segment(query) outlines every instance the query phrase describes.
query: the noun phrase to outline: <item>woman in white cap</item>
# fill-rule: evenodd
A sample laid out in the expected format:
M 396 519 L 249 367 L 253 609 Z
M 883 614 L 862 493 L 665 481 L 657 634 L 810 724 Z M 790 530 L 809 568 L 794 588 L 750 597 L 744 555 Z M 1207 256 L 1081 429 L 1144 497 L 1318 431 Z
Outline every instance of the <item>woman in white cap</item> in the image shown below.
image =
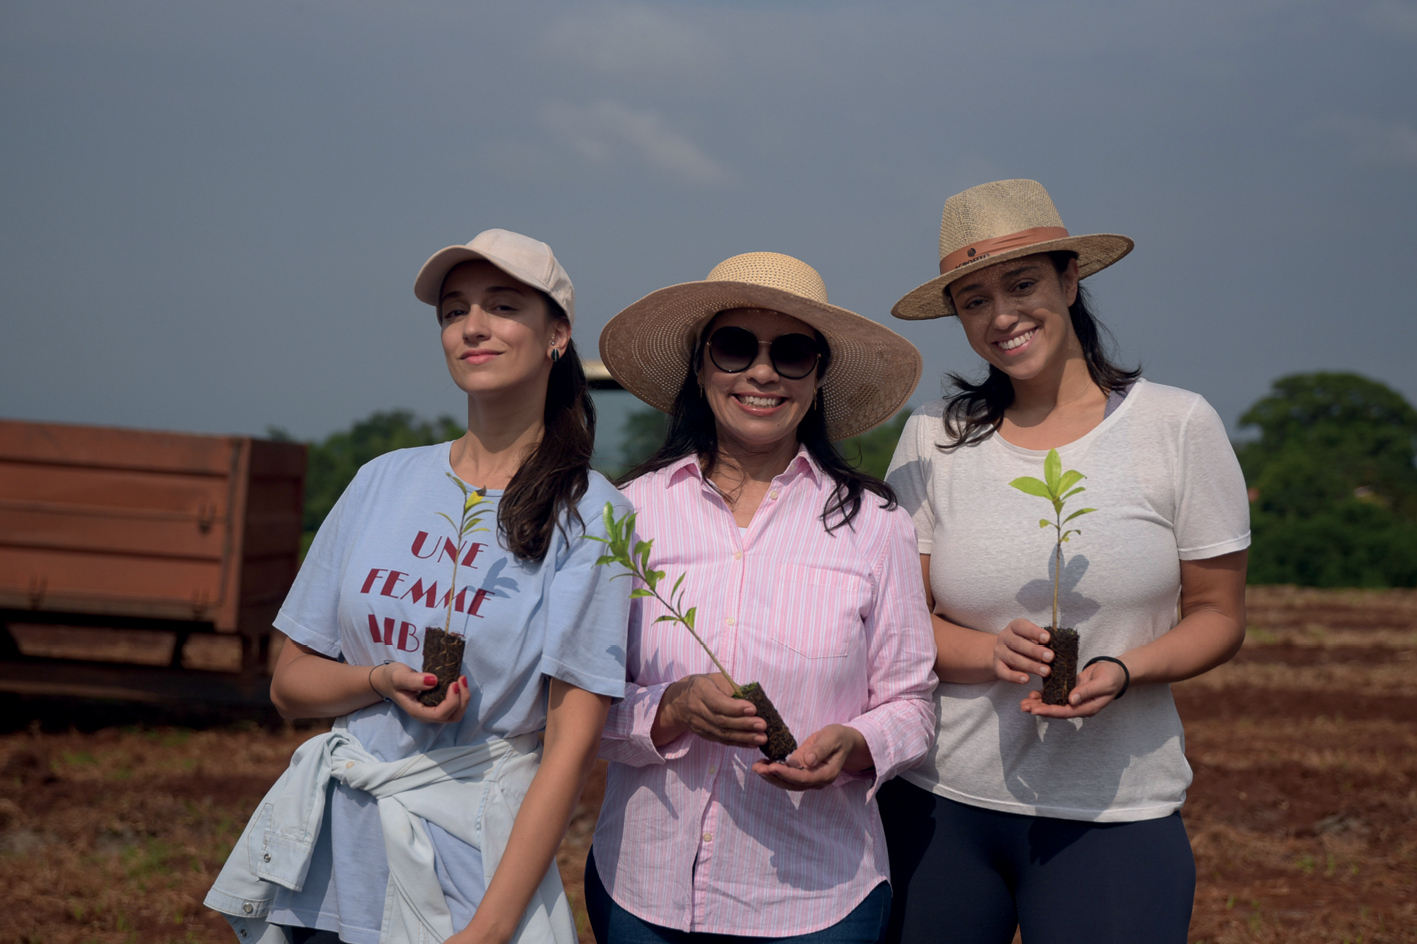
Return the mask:
M 1194 892 L 1194 860 L 1179 813 L 1191 775 L 1169 683 L 1200 674 L 1231 658 L 1243 642 L 1248 509 L 1245 486 L 1222 422 L 1200 395 L 1146 381 L 1109 357 L 1079 281 L 1124 257 L 1134 244 L 1118 234 L 1070 235 L 1041 184 L 1008 179 L 951 196 L 942 214 L 940 275 L 901 299 L 892 313 L 913 320 L 956 315 L 970 345 L 988 365 L 979 384 L 951 375 L 956 392 L 919 409 L 907 423 L 887 476 L 914 520 L 938 649 L 937 738 L 928 758 L 881 792 L 896 892 L 892 940 L 1008 943 L 1019 926 L 1026 942 L 1185 942 Z M 1050 449 L 1086 479 L 1067 510 L 1096 509 L 1079 519 L 1059 573 L 1052 531 L 1040 531 L 1040 513 L 1053 511 L 1010 483 L 1024 477 L 1043 479 Z M 1058 622 L 1080 634 L 1077 685 L 1062 705 L 1045 704 L 1037 689 L 1055 657 L 1048 644 L 1056 575 Z
M 879 784 L 921 757 L 930 739 L 933 645 L 915 560 L 913 528 L 887 485 L 848 466 L 832 444 L 890 419 L 914 390 L 922 364 L 913 345 L 875 322 L 830 304 L 819 274 L 799 260 L 775 253 L 750 253 L 725 260 L 704 280 L 662 288 L 617 314 L 601 335 L 601 357 L 622 386 L 670 416 L 665 445 L 621 482 L 636 506 L 638 537 L 653 541 L 650 566 L 682 577 L 685 605 L 696 606 L 698 632 L 736 682 L 758 681 L 801 745 L 769 763 L 765 721 L 731 687 L 693 638 L 652 598 L 632 603 L 626 696 L 609 713 L 601 754 L 609 759 L 606 792 L 586 872 L 587 909 L 600 944 L 718 938 L 876 943 L 889 913 L 886 849 L 873 797 Z
M 275 623 L 288 637 L 273 677 L 271 697 L 286 718 L 339 716 L 333 732 L 304 745 L 243 836 L 207 903 L 228 915 L 244 943 L 340 939 L 355 944 L 434 940 L 575 942 L 575 932 L 553 859 L 594 758 L 609 701 L 624 694 L 624 652 L 629 588 L 597 562 L 605 503 L 629 510 L 619 492 L 590 467 L 595 413 L 571 336 L 574 313 L 573 285 L 546 244 L 506 230 L 490 230 L 430 257 L 416 278 L 415 295 L 435 309 L 448 370 L 467 398 L 467 432 L 454 442 L 387 453 L 363 466 L 321 527 Z M 423 645 L 435 627 L 464 637 L 461 671 L 439 704 L 419 700 L 438 680 L 423 668 Z

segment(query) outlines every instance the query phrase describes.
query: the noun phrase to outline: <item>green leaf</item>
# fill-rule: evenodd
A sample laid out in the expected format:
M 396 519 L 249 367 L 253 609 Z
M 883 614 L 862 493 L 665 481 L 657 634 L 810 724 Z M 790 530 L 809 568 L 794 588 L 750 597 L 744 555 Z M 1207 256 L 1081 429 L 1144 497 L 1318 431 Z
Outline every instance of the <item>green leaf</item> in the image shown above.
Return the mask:
M 1086 488 L 1082 487 L 1078 487 L 1061 496 L 1061 500 L 1065 501 L 1070 498 L 1079 493 L 1086 491 Z
M 695 625 L 696 607 L 692 607 L 686 612 L 684 614 L 682 622 L 691 629 L 693 629 Z
M 451 518 L 447 515 L 442 512 L 436 512 L 437 515 L 447 521 L 450 525 L 456 528 L 457 524 L 453 522 Z
M 630 595 L 631 599 L 642 598 L 650 598 L 654 596 L 653 592 L 651 590 L 643 588 L 636 588 L 632 590 Z
M 1024 476 L 1009 482 L 1010 486 L 1026 493 L 1050 500 L 1053 496 L 1044 482 L 1032 477 Z
M 679 576 L 670 592 L 670 596 L 672 597 L 678 594 L 680 587 L 685 579 L 686 573 Z
M 1046 528 L 1054 525 L 1054 523 L 1045 519 L 1040 519 L 1039 524 L 1040 528 Z
M 1058 488 L 1060 494 L 1070 489 L 1078 482 L 1085 478 L 1081 473 L 1074 470 L 1070 470 L 1063 473 Z
M 595 562 L 596 566 L 604 565 L 616 562 L 614 557 L 607 555 L 602 555 Z
M 1045 459 L 1044 469 L 1047 486 L 1051 497 L 1059 495 L 1062 490 L 1059 486 L 1061 474 L 1061 461 L 1056 449 L 1050 449 Z
M 1074 512 L 1064 519 L 1063 523 L 1065 524 L 1082 515 L 1096 511 L 1096 508 L 1085 508 Z
M 656 618 L 653 622 L 657 623 L 662 622 L 672 622 L 679 621 L 677 616 L 670 614 L 665 614 Z

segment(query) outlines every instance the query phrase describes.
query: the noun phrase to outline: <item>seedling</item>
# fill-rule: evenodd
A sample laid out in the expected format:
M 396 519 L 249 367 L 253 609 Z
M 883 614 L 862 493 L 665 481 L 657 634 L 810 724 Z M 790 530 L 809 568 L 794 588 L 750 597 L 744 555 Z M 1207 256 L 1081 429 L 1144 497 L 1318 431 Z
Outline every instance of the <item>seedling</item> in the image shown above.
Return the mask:
M 1063 567 L 1062 544 L 1068 542 L 1071 536 L 1081 534 L 1080 529 L 1065 529 L 1068 523 L 1097 509 L 1083 508 L 1063 517 L 1066 501 L 1086 490 L 1078 484 L 1086 476 L 1074 470 L 1063 471 L 1061 461 L 1056 449 L 1050 449 L 1045 459 L 1043 480 L 1028 476 L 1017 478 L 1008 484 L 1020 491 L 1046 499 L 1053 505 L 1055 520 L 1039 519 L 1040 528 L 1055 527 L 1055 571 L 1053 584 L 1052 623 L 1048 628 L 1050 639 L 1048 644 L 1055 654 L 1049 675 L 1044 681 L 1043 702 L 1052 705 L 1065 705 L 1076 680 L 1078 634 L 1076 629 L 1059 627 L 1058 604 L 1059 583 Z
M 608 538 L 590 537 L 608 545 L 609 553 L 598 558 L 597 564 L 619 563 L 628 572 L 617 576 L 636 576 L 644 585 L 631 591 L 631 598 L 655 598 L 669 611 L 654 621 L 680 623 L 693 637 L 728 682 L 734 698 L 745 700 L 754 705 L 757 715 L 765 721 L 767 741 L 759 748 L 769 761 L 780 762 L 797 749 L 797 743 L 759 683 L 753 682 L 739 687 L 695 629 L 696 607 L 683 608 L 685 575 L 681 574 L 668 592 L 668 599 L 657 590 L 660 583 L 667 576 L 666 572 L 653 569 L 649 563 L 653 541 L 633 541 L 636 513 L 628 512 L 618 520 L 614 517 L 612 504 L 607 502 L 603 516 Z
M 445 473 L 463 495 L 461 517 L 458 523 L 442 512 L 436 513 L 453 527 L 456 535 L 452 557 L 452 580 L 448 593 L 448 606 L 444 628 L 430 627 L 425 628 L 423 671 L 436 675 L 438 686 L 419 695 L 420 702 L 430 707 L 440 705 L 445 698 L 449 687 L 460 675 L 465 647 L 465 637 L 450 630 L 457 585 L 457 576 L 463 540 L 471 533 L 489 530 L 478 525 L 488 510 L 482 506 L 486 493 L 486 489 L 473 489 L 454 475 Z

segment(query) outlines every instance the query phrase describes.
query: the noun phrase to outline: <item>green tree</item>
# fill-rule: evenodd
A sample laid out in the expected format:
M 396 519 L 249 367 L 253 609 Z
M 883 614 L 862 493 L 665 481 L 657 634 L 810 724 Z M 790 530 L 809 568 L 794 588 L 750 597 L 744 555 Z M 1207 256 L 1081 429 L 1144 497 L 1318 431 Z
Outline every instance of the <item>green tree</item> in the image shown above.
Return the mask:
M 463 435 L 465 427 L 447 416 L 425 421 L 406 409 L 374 413 L 345 430 L 333 433 L 324 440 L 310 444 L 306 478 L 303 525 L 307 544 L 361 466 L 377 456 L 398 449 L 449 441 Z
M 910 413 L 909 409 L 901 412 L 884 424 L 857 436 L 842 441 L 837 444 L 839 449 L 848 462 L 863 471 L 878 478 L 883 478 Z
M 1241 417 L 1241 426 L 1257 428 L 1259 439 L 1239 446 L 1237 452 L 1251 490 L 1253 539 L 1250 562 L 1251 583 L 1291 583 L 1319 586 L 1417 586 L 1417 412 L 1395 390 L 1353 373 L 1325 372 L 1284 376 Z

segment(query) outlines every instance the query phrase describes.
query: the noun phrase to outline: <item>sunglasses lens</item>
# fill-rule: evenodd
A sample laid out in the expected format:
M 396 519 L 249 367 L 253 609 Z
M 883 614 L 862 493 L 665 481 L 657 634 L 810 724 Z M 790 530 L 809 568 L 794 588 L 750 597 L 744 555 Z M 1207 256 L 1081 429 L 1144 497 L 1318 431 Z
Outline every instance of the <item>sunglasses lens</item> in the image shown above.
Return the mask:
M 743 328 L 729 326 L 720 328 L 714 332 L 709 341 L 709 353 L 715 365 L 724 371 L 732 373 L 743 371 L 751 365 L 757 354 L 758 348 L 758 341 L 755 335 Z
M 773 341 L 770 348 L 770 355 L 775 368 L 780 375 L 789 379 L 799 379 L 806 376 L 815 369 L 820 353 L 817 341 L 813 338 L 803 334 L 795 333 L 780 336 Z

